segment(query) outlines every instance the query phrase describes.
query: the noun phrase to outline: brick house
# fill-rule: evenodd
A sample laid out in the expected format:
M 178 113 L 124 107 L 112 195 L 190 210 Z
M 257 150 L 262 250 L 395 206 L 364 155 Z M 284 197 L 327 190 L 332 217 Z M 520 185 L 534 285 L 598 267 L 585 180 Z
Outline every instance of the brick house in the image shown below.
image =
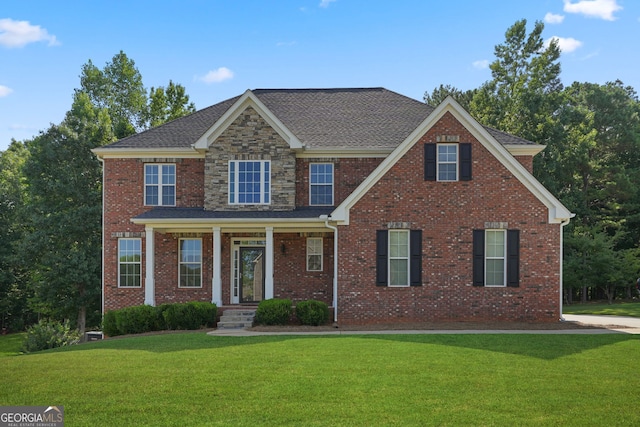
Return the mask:
M 382 88 L 354 89 L 249 90 L 241 95 L 171 122 L 94 150 L 104 166 L 103 312 L 131 305 L 210 300 L 222 308 L 256 304 L 263 299 L 322 300 L 331 306 L 337 323 L 352 324 L 428 321 L 557 321 L 561 314 L 562 227 L 573 215 L 532 176 L 533 157 L 545 147 L 479 124 L 450 97 L 435 108 Z

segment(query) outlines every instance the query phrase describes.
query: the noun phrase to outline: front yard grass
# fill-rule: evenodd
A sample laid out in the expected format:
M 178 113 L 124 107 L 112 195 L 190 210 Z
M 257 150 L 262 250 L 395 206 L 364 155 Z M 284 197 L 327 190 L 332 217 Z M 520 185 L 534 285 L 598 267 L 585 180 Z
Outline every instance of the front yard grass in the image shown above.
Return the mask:
M 173 426 L 233 425 L 242 426 L 269 425 L 341 426 L 400 425 L 578 425 L 640 425 L 636 396 L 640 385 L 638 371 L 639 337 L 625 334 L 584 335 L 385 335 L 212 337 L 200 332 L 193 332 L 106 340 L 32 354 L 0 357 L 0 405 L 63 405 L 68 425 Z
M 581 314 L 604 315 L 611 315 L 635 317 L 640 317 L 640 302 L 634 301 L 630 301 L 614 302 L 613 304 L 609 304 L 606 302 L 598 302 L 579 304 L 563 305 L 563 313 L 568 314 Z

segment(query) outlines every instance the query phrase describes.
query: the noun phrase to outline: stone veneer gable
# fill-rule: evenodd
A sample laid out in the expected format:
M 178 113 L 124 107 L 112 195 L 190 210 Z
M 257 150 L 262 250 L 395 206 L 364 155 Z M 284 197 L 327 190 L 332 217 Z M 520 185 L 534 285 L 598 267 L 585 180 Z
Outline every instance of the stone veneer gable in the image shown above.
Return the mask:
M 205 161 L 205 209 L 230 211 L 241 210 L 294 210 L 296 203 L 295 197 L 296 185 L 296 161 L 295 154 L 288 144 L 260 115 L 255 109 L 248 107 L 237 118 L 209 147 Z M 271 203 L 267 205 L 229 205 L 228 200 L 228 165 L 230 160 L 271 160 Z

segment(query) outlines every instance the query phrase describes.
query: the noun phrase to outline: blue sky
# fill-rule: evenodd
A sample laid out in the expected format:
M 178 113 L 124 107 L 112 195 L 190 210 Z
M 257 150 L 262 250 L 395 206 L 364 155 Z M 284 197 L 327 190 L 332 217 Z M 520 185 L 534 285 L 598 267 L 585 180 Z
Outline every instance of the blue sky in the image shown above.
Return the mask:
M 618 79 L 640 91 L 640 2 L 633 0 L 282 0 L 183 0 L 177 1 L 67 0 L 3 0 L 0 6 L 0 151 L 6 149 L 12 138 L 23 141 L 60 122 L 71 105 L 74 88 L 78 88 L 81 67 L 90 60 L 100 69 L 121 50 L 134 61 L 147 88 L 168 85 L 169 79 L 184 86 L 198 110 L 254 88 L 384 87 L 419 100 L 440 84 L 450 84 L 462 90 L 475 88 L 491 78 L 488 64 L 494 60 L 494 46 L 504 42 L 505 30 L 519 19 L 527 19 L 529 32 L 536 20 L 545 22 L 544 39 L 559 37 L 561 49 L 562 81 L 566 86 L 575 81 L 602 83 Z

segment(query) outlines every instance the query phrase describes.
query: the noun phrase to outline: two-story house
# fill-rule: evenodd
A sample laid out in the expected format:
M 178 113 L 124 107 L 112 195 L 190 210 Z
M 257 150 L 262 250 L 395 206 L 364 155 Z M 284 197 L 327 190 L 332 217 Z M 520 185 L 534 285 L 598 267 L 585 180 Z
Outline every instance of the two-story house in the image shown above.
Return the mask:
M 127 306 L 192 301 L 211 301 L 222 307 L 256 304 L 264 299 L 321 300 L 331 305 L 337 323 L 352 324 L 428 321 L 557 321 L 561 310 L 562 228 L 573 215 L 532 176 L 533 157 L 545 147 L 481 125 L 450 97 L 435 108 L 383 88 L 347 89 L 253 90 L 171 122 L 94 150 L 104 165 L 104 238 L 103 311 Z

